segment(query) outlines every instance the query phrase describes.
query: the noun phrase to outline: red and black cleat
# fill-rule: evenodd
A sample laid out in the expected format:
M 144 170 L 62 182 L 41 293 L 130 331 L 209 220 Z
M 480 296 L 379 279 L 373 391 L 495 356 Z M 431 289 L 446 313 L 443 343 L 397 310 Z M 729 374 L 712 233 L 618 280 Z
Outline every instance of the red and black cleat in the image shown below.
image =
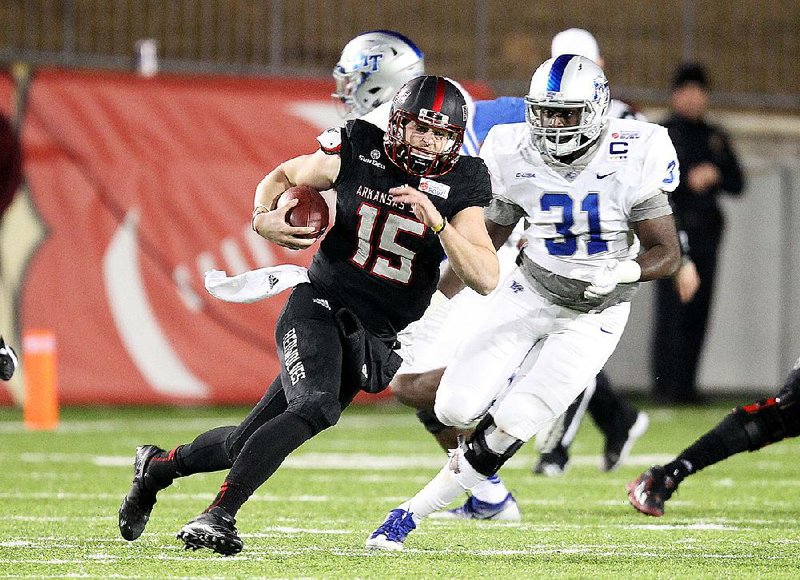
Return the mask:
M 208 548 L 221 555 L 230 556 L 239 553 L 243 547 L 243 543 L 235 526 L 235 519 L 220 507 L 213 507 L 207 512 L 203 513 L 182 527 L 176 537 L 183 541 L 186 550 L 196 550 L 202 548 Z
M 627 484 L 628 499 L 632 506 L 642 513 L 656 517 L 664 515 L 664 504 L 671 496 L 677 487 L 674 479 L 667 475 L 664 467 L 656 465 L 644 472 L 635 480 Z

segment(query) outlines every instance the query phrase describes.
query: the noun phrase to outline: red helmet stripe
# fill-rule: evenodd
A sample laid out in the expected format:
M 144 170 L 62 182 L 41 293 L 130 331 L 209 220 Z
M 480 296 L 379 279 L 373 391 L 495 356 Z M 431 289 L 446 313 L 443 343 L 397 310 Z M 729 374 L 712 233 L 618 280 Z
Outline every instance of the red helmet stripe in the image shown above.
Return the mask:
M 432 110 L 437 112 L 441 112 L 442 106 L 444 102 L 445 95 L 446 81 L 441 77 L 437 77 L 437 83 L 436 92 L 432 106 Z

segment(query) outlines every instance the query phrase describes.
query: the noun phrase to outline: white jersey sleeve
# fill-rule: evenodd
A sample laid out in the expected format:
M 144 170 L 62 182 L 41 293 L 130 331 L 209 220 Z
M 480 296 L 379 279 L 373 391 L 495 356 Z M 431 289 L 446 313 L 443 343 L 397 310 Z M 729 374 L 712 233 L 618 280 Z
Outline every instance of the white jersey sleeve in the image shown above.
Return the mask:
M 660 190 L 671 192 L 675 190 L 679 182 L 679 165 L 675 149 L 665 127 L 651 125 L 655 128 L 650 136 L 645 157 L 642 164 L 641 172 L 640 199 L 644 199 Z
M 493 197 L 508 203 L 516 203 L 508 193 L 508 174 L 502 166 L 504 160 L 510 153 L 519 150 L 515 142 L 519 136 L 519 129 L 525 124 L 517 123 L 505 125 L 496 125 L 490 129 L 480 151 L 480 156 L 485 162 L 490 173 Z M 507 127 L 516 127 L 518 131 L 510 131 Z

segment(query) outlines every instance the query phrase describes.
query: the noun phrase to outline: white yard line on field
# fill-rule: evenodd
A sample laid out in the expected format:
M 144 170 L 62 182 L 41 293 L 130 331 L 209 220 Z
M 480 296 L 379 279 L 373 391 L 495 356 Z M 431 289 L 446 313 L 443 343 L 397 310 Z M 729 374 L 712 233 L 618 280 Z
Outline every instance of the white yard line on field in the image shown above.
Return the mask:
M 290 457 L 283 463 L 282 469 L 366 470 L 392 470 L 426 468 L 435 469 L 441 468 L 446 460 L 444 454 L 410 455 L 381 455 L 365 453 L 301 453 Z M 105 467 L 121 467 L 130 468 L 132 464 L 132 456 L 99 456 L 83 453 L 26 453 L 16 454 L 4 452 L 0 453 L 0 457 L 16 458 L 27 463 L 63 463 L 86 462 Z M 669 461 L 670 456 L 661 454 L 631 455 L 625 464 L 636 466 L 648 466 Z M 592 455 L 575 455 L 570 458 L 573 465 L 586 466 L 598 465 L 599 457 Z M 530 469 L 531 459 L 524 455 L 511 460 L 503 469 Z
M 195 431 L 223 425 L 238 425 L 245 416 L 244 412 L 238 416 L 217 416 L 213 417 L 145 419 L 131 417 L 127 418 L 92 420 L 62 420 L 55 432 L 70 433 L 119 432 L 129 431 L 132 427 L 137 430 L 163 432 Z M 379 415 L 381 414 L 344 416 L 339 424 L 352 429 L 373 430 L 379 428 L 403 427 L 418 424 L 413 413 L 403 414 Z M 21 422 L 0 422 L 0 434 L 13 434 L 30 433 Z

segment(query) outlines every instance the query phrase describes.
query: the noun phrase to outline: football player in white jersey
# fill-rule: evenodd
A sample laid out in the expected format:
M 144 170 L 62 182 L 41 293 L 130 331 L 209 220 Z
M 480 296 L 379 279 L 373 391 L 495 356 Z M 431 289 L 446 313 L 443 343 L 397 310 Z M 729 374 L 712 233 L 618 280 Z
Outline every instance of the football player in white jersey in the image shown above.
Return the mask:
M 493 126 L 480 153 L 491 170 L 494 200 L 486 213 L 486 226 L 498 248 L 523 217 L 529 224 L 525 232 L 527 242 L 516 268 L 490 300 L 487 314 L 460 345 L 454 362 L 444 371 L 433 408 L 439 421 L 460 430 L 475 429 L 467 442 L 452 451 L 446 466 L 419 493 L 393 510 L 365 542 L 368 548 L 398 550 L 421 520 L 495 474 L 520 446 L 560 415 L 596 375 L 616 348 L 630 311 L 630 300 L 639 282 L 672 275 L 680 264 L 680 248 L 668 196 L 679 179 L 677 156 L 665 129 L 645 122 L 608 118 L 609 93 L 607 80 L 599 66 L 584 56 L 562 55 L 544 62 L 533 75 L 526 101 L 526 123 Z M 460 287 L 447 270 L 438 287 L 448 296 Z
M 397 399 L 417 409 L 417 416 L 445 450 L 454 447 L 458 432 L 440 423 L 433 414 L 433 402 L 438 384 L 446 366 L 452 362 L 457 345 L 483 315 L 488 299 L 466 289 L 448 301 L 438 292 L 424 317 L 404 330 L 399 337 L 403 346 L 403 364 L 392 382 L 393 391 Z M 645 432 L 649 418 L 613 391 L 603 371 L 590 381 L 586 389 L 554 423 L 538 435 L 536 443 L 541 455 L 532 471 L 550 476 L 563 474 L 568 462 L 568 448 L 575 436 L 585 413 L 589 412 L 606 438 L 602 467 L 606 471 L 615 469 L 624 461 L 637 438 Z M 464 505 L 456 509 L 438 513 L 435 517 L 450 518 L 518 520 L 522 516 L 512 495 L 499 477 L 494 476 L 474 489 Z M 501 97 L 490 101 L 477 101 L 465 137 L 462 154 L 475 154 L 491 128 L 497 124 L 517 123 L 525 121 L 525 100 L 521 97 Z M 594 36 L 586 30 L 572 28 L 556 34 L 552 42 L 552 57 L 567 53 L 585 56 L 603 67 L 603 60 Z M 508 242 L 498 249 L 502 279 L 514 268 L 523 229 L 521 221 Z M 615 118 L 647 120 L 625 101 L 610 99 L 608 117 Z

